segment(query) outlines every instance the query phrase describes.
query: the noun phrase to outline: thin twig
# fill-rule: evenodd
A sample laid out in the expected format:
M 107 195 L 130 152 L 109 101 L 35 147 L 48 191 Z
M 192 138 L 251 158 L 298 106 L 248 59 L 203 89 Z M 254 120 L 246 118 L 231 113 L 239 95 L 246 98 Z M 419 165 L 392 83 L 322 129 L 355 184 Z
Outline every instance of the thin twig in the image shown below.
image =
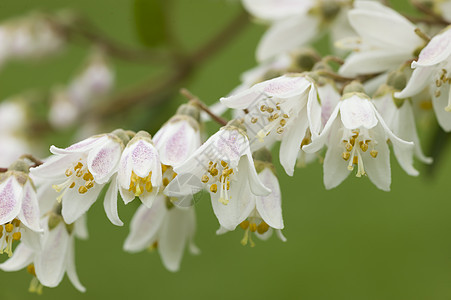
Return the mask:
M 0 173 L 4 173 L 8 171 L 8 168 L 0 168 Z
M 202 110 L 208 114 L 211 118 L 219 124 L 223 126 L 227 125 L 228 121 L 225 119 L 213 113 L 206 104 L 201 101 L 200 100 L 197 96 L 193 95 L 191 92 L 184 88 L 183 87 L 180 91 L 180 95 L 181 94 L 189 100 L 196 105 Z
M 195 69 L 228 44 L 233 38 L 237 36 L 248 23 L 249 17 L 247 13 L 243 11 L 228 24 L 227 26 L 193 54 L 186 57 L 165 80 L 156 86 L 153 84 L 156 80 L 152 78 L 147 82 L 141 85 L 134 87 L 123 93 L 108 101 L 103 102 L 99 106 L 92 109 L 92 116 L 106 118 L 110 116 L 124 111 L 131 107 L 147 100 L 151 99 L 153 105 L 157 105 L 166 98 L 160 96 L 163 94 L 174 94 L 180 87 L 181 83 L 191 75 Z

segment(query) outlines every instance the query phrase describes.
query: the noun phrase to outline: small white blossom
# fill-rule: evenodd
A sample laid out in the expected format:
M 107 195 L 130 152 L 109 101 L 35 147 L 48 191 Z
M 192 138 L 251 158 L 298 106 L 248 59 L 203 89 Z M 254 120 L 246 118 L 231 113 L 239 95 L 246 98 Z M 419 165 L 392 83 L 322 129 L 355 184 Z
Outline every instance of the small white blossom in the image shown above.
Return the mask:
M 412 167 L 413 155 L 413 144 L 402 140 L 393 134 L 366 95 L 354 92 L 345 94 L 334 110 L 323 131 L 317 139 L 313 140 L 311 144 L 304 146 L 305 152 L 315 152 L 322 148 L 325 143 L 328 147 L 324 161 L 324 183 L 327 189 L 335 187 L 341 183 L 357 165 L 357 178 L 367 174 L 369 178 L 379 189 L 388 191 L 391 181 L 389 149 L 387 143 L 388 138 L 392 142 L 395 154 L 402 168 L 410 175 L 416 176 L 419 172 Z
M 112 179 L 113 175 L 117 172 L 121 155 L 124 148 L 124 144 L 128 139 L 121 129 L 112 133 L 95 136 L 84 140 L 64 149 L 53 146 L 49 149 L 54 155 L 47 160 L 44 164 L 31 170 L 32 175 L 38 177 L 51 181 L 54 189 L 60 193 L 56 200 L 62 201 L 62 215 L 66 223 L 71 224 L 87 211 L 96 200 L 103 187 Z M 123 225 L 117 215 L 117 196 L 112 190 L 118 191 L 114 184 L 111 184 L 104 202 L 105 212 L 113 224 Z
M 419 94 L 424 88 L 429 87 L 429 93 L 431 94 L 433 107 L 439 124 L 446 131 L 451 131 L 451 95 L 450 91 L 451 87 L 451 27 L 448 26 L 445 30 L 433 37 L 426 47 L 421 51 L 417 61 L 412 62 L 413 73 L 406 86 L 401 92 L 394 94 L 398 98 L 407 98 Z
M 126 204 L 132 201 L 135 197 L 139 197 L 144 205 L 151 207 L 155 197 L 162 186 L 162 171 L 160 159 L 158 151 L 154 146 L 150 136 L 147 132 L 139 131 L 135 136 L 127 145 L 121 156 L 117 179 L 119 190 L 123 200 Z
M 12 247 L 13 241 L 17 241 L 21 240 L 22 234 L 29 230 L 35 232 L 43 232 L 39 223 L 40 217 L 40 211 L 35 188 L 31 178 L 23 171 L 28 170 L 28 165 L 22 161 L 18 161 L 10 166 L 9 170 L 5 173 L 0 173 L 0 253 L 6 252 L 10 257 L 12 254 Z
M 132 219 L 130 227 L 130 232 L 124 244 L 124 250 L 132 253 L 144 250 L 157 248 L 164 266 L 169 270 L 174 272 L 179 270 L 182 257 L 186 245 L 188 245 L 190 250 L 194 255 L 200 253 L 193 241 L 196 224 L 194 207 L 180 208 L 173 206 L 169 199 L 161 193 L 156 198 L 151 208 L 141 205 L 136 212 Z
M 250 138 L 252 150 L 256 150 L 277 140 L 281 140 L 280 161 L 286 172 L 291 176 L 293 175 L 295 163 L 302 144 L 317 136 L 321 129 L 321 108 L 318 100 L 317 89 L 312 79 L 306 75 L 286 75 L 259 83 L 246 90 L 232 96 L 220 99 L 223 104 L 233 109 L 246 109 L 250 112 L 245 116 L 245 122 Z
M 346 76 L 356 76 L 362 74 L 367 74 L 383 72 L 396 68 L 407 60 L 413 57 L 415 50 L 422 46 L 424 42 L 415 32 L 415 25 L 395 11 L 375 1 L 356 1 L 354 4 L 355 8 L 349 11 L 348 15 L 350 23 L 359 36 L 345 39 L 336 43 L 338 47 L 350 49 L 354 51 L 350 56 L 346 58 L 345 64 L 341 66 L 339 73 Z
M 225 214 L 215 212 L 220 224 L 227 229 L 232 230 L 241 222 L 239 209 L 242 202 L 244 201 L 242 192 L 249 184 L 251 192 L 255 195 L 266 195 L 270 193 L 258 177 L 255 169 L 246 133 L 241 129 L 233 125 L 227 125 L 212 136 L 183 163 L 173 169 L 178 174 L 165 189 L 165 194 L 171 197 L 183 197 L 186 195 L 192 195 L 205 188 L 209 190 L 213 206 L 219 204 L 225 206 L 230 206 L 230 211 Z
M 252 237 L 252 233 L 261 239 L 266 240 L 272 235 L 273 229 L 276 229 L 277 234 L 282 241 L 287 241 L 281 232 L 284 227 L 282 215 L 281 198 L 281 193 L 278 180 L 271 168 L 265 167 L 258 175 L 260 179 L 265 185 L 267 187 L 271 189 L 271 194 L 264 196 L 257 196 L 250 194 L 247 188 L 248 196 L 243 198 L 242 213 L 240 227 L 246 232 L 241 242 L 244 246 L 249 242 L 251 246 L 255 246 Z M 221 227 L 217 232 L 217 234 L 222 234 L 230 231 L 221 226 Z M 218 206 L 219 209 L 227 209 L 227 207 L 223 208 Z
M 59 285 L 66 273 L 71 282 L 78 291 L 85 292 L 85 288 L 80 282 L 76 272 L 75 261 L 75 236 L 83 239 L 87 238 L 87 232 L 83 219 L 77 220 L 73 226 L 65 224 L 61 217 L 53 215 L 49 217 L 42 218 L 42 225 L 44 228 L 44 235 L 40 237 L 42 246 L 37 249 L 31 247 L 24 243 L 19 245 L 11 258 L 0 265 L 0 269 L 7 272 L 16 271 L 26 268 L 29 273 L 34 276 L 30 285 L 30 292 L 42 293 L 42 286 L 51 287 L 55 287 Z

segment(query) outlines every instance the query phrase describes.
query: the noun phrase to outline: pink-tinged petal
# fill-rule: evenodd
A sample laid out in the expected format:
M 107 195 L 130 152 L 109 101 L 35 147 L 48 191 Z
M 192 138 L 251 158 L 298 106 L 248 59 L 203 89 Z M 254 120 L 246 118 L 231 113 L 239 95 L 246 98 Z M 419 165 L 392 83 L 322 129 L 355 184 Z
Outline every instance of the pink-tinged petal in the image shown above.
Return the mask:
M 14 251 L 12 257 L 4 262 L 5 263 L 0 264 L 0 269 L 7 272 L 16 271 L 20 270 L 26 267 L 33 262 L 33 260 L 35 252 L 32 248 L 27 247 L 25 244 L 21 243 L 17 247 Z
M 194 129 L 187 121 L 182 120 L 175 122 L 171 122 L 165 125 L 167 128 L 165 136 L 161 137 L 158 143 L 155 144 L 160 154 L 161 163 L 166 165 L 175 166 L 179 165 L 187 159 L 200 145 L 200 135 L 199 131 Z
M 123 226 L 123 222 L 120 219 L 118 214 L 117 201 L 118 188 L 117 181 L 117 177 L 115 174 L 112 178 L 110 185 L 106 193 L 104 200 L 104 209 L 107 216 L 110 221 L 115 225 L 119 226 Z
M 290 16 L 299 15 L 306 12 L 314 5 L 313 1 L 309 0 L 301 0 L 303 1 L 295 0 L 243 0 L 242 2 L 247 11 L 256 17 L 266 20 L 277 20 L 284 19 Z
M 128 163 L 131 164 L 133 170 L 137 176 L 144 178 L 148 176 L 150 171 L 157 173 L 161 173 L 161 165 L 158 152 L 152 144 L 144 140 L 139 140 L 130 146 L 130 154 Z
M 108 137 L 105 135 L 98 135 L 100 136 L 91 137 L 79 142 L 72 145 L 66 148 L 60 148 L 53 146 L 51 146 L 50 151 L 54 154 L 63 154 L 61 155 L 69 154 L 86 152 L 88 151 L 99 144 L 101 144 L 105 143 L 105 142 Z
M 426 67 L 425 68 L 421 67 L 414 70 L 405 88 L 401 91 L 394 94 L 395 97 L 401 99 L 414 96 L 419 93 L 431 82 L 431 78 L 435 69 Z
M 240 131 L 236 130 L 225 129 L 221 129 L 211 137 L 206 143 L 210 141 L 212 142 L 211 147 L 207 150 L 211 151 L 211 157 L 217 160 L 223 160 L 230 163 L 232 167 L 237 165 L 240 159 L 249 149 L 249 142 L 247 137 L 243 135 Z
M 34 231 L 42 231 L 40 224 L 40 211 L 37 197 L 36 193 L 29 179 L 25 184 L 23 189 L 22 204 L 22 208 L 19 214 L 19 218 L 23 224 L 29 228 Z
M 307 114 L 306 110 L 303 110 L 300 115 L 296 118 L 283 137 L 279 152 L 280 160 L 281 165 L 283 166 L 285 171 L 289 176 L 293 176 L 294 169 L 300 148 L 303 139 L 304 139 L 308 125 L 308 121 Z
M 9 222 L 19 215 L 21 209 L 22 203 L 22 197 L 23 189 L 17 181 L 14 176 L 9 176 L 0 186 L 0 224 L 4 224 Z
M 274 174 L 270 169 L 266 168 L 259 175 L 262 181 L 267 187 L 271 189 L 271 194 L 264 196 L 256 196 L 256 207 L 258 212 L 264 221 L 271 227 L 276 229 L 280 229 L 284 228 L 283 220 L 282 216 L 281 197 L 281 193 L 279 183 L 277 178 Z
M 160 194 L 155 201 L 151 208 L 148 208 L 142 204 L 138 209 L 131 220 L 130 228 L 130 232 L 126 239 L 123 247 L 126 252 L 137 252 L 146 249 L 150 244 L 152 240 L 155 240 L 167 213 L 166 202 L 166 198 L 164 195 Z
M 67 224 L 71 224 L 81 217 L 94 203 L 97 199 L 104 185 L 94 184 L 95 185 L 84 194 L 80 194 L 77 189 L 69 189 L 63 197 L 62 202 L 62 215 L 64 219 Z
M 130 186 L 130 184 L 132 172 L 131 153 L 132 149 L 130 147 L 126 147 L 123 152 L 119 163 L 118 174 L 118 182 L 121 187 L 128 190 Z
M 169 210 L 161 228 L 160 237 L 158 244 L 158 249 L 163 265 L 170 271 L 175 272 L 179 270 L 185 247 L 189 240 L 188 228 L 189 222 L 189 212 L 185 209 L 174 208 Z
M 375 114 L 375 109 L 369 100 L 362 98 L 361 99 L 358 95 L 354 95 L 342 101 L 342 104 L 340 109 L 341 119 L 344 127 L 351 130 L 363 127 L 369 129 L 370 129 L 377 125 L 378 121 Z
M 122 151 L 122 145 L 117 141 L 113 140 L 113 138 L 109 138 L 100 144 L 89 152 L 87 160 L 89 170 L 94 178 L 95 182 L 102 184 L 108 182 L 110 178 L 117 169 L 121 155 Z
M 438 34 L 431 39 L 428 44 L 420 53 L 418 61 L 412 63 L 412 68 L 421 67 L 426 67 L 435 65 L 442 62 L 447 59 L 451 56 L 451 29 L 449 27 L 439 34 Z
M 35 265 L 36 275 L 41 284 L 48 287 L 56 287 L 61 281 L 65 272 L 66 266 L 66 259 L 70 237 L 63 222 L 60 222 L 56 227 L 50 230 L 44 239 L 42 251 L 37 256 L 34 262 Z
M 341 97 L 337 90 L 330 84 L 326 84 L 326 85 L 318 87 L 318 93 L 321 103 L 321 122 L 323 126 L 325 126 L 336 106 L 340 100 Z
M 222 104 L 229 108 L 238 109 L 243 109 L 247 108 L 261 100 L 265 99 L 267 96 L 261 91 L 252 88 L 250 89 L 246 89 L 230 96 L 221 98 L 220 100 Z
M 81 283 L 79 279 L 76 271 L 75 258 L 75 245 L 73 235 L 70 239 L 67 251 L 67 259 L 66 257 L 67 266 L 66 264 L 68 278 L 77 290 L 83 293 L 87 290 L 86 289 Z
M 286 52 L 292 51 L 309 42 L 314 38 L 315 38 L 319 30 L 319 18 L 317 18 L 308 14 L 302 14 L 300 15 L 284 19 L 274 23 L 261 39 L 256 52 L 257 60 L 261 62 Z

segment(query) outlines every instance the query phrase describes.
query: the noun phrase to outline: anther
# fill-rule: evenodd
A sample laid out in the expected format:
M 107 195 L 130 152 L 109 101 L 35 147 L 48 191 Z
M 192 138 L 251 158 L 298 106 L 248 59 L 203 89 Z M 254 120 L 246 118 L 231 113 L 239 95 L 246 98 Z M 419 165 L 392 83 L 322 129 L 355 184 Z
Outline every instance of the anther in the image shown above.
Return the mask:
M 268 231 L 269 230 L 269 226 L 266 222 L 262 221 L 258 226 L 257 228 L 257 232 L 260 234 L 262 234 Z
M 87 192 L 88 190 L 88 188 L 84 186 L 80 186 L 78 190 L 80 194 L 83 194 Z
M 257 231 L 257 227 L 256 223 L 250 223 L 249 228 L 251 232 L 253 232 Z
M 75 186 L 75 182 L 72 182 L 70 186 L 68 187 L 70 188 L 74 188 Z
M 169 179 L 167 178 L 163 178 L 163 185 L 166 186 L 169 184 Z M 146 186 L 147 188 L 147 184 L 146 182 Z
M 359 157 L 355 156 L 353 158 L 353 164 L 358 164 L 358 158 Z
M 68 177 L 72 175 L 74 173 L 69 169 L 67 169 L 65 173 L 66 176 Z
M 258 118 L 254 117 L 252 118 L 251 119 L 251 123 L 255 124 L 258 120 Z
M 13 235 L 13 240 L 15 241 L 19 241 L 21 238 L 21 233 L 19 232 L 15 232 Z
M 345 161 L 349 160 L 350 156 L 350 153 L 348 152 L 344 152 L 342 153 L 342 157 Z
M 9 223 L 10 224 L 5 224 L 5 228 L 6 232 L 10 233 L 11 232 L 13 231 L 14 227 L 13 225 Z
M 286 125 L 286 123 L 287 123 L 285 119 L 281 119 L 279 123 L 282 127 Z
M 368 144 L 366 143 L 360 142 L 360 147 L 363 152 L 366 152 L 368 149 Z
M 210 187 L 210 191 L 214 193 L 218 192 L 217 191 L 217 184 L 212 184 Z
M 208 175 L 203 175 L 201 180 L 203 183 L 207 183 L 209 180 L 209 179 Z
M 378 154 L 378 151 L 374 150 L 372 150 L 371 149 L 370 154 L 373 158 L 376 158 Z
M 345 147 L 348 152 L 352 151 L 353 147 L 354 146 L 350 143 L 347 143 Z
M 249 226 L 249 222 L 250 221 L 246 220 L 240 223 L 240 227 L 244 230 L 246 230 Z

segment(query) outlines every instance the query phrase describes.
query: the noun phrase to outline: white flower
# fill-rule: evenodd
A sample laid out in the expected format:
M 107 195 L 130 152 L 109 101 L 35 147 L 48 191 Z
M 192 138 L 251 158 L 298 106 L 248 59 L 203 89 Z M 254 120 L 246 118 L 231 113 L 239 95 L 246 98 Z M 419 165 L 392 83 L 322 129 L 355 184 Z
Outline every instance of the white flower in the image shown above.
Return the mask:
M 242 221 L 239 221 L 239 207 L 244 200 L 242 192 L 249 184 L 251 192 L 255 195 L 267 195 L 271 191 L 265 187 L 258 177 L 254 166 L 247 136 L 240 128 L 229 124 L 221 129 L 211 137 L 182 164 L 173 169 L 178 174 L 165 189 L 165 194 L 171 197 L 181 197 L 194 194 L 205 188 L 210 191 L 211 199 L 214 206 L 219 202 L 225 206 L 230 206 L 231 213 L 225 214 L 216 214 L 220 224 L 230 230 L 232 230 Z
M 281 232 L 284 227 L 282 215 L 281 198 L 281 193 L 279 184 L 277 178 L 270 167 L 265 167 L 258 175 L 260 179 L 267 187 L 271 189 L 271 193 L 266 196 L 255 196 L 250 193 L 247 193 L 248 196 L 243 198 L 242 213 L 240 227 L 246 232 L 241 242 L 244 246 L 249 242 L 251 246 L 255 246 L 251 235 L 253 233 L 259 238 L 265 240 L 271 236 L 274 228 L 282 241 L 287 241 Z M 217 234 L 222 234 L 230 231 L 221 226 L 221 227 L 217 232 Z M 217 209 L 227 209 L 227 207 L 224 208 L 217 205 Z
M 190 116 L 178 114 L 165 123 L 161 128 L 154 136 L 153 141 L 160 154 L 161 163 L 170 166 L 176 166 L 182 163 L 196 150 L 200 147 L 201 143 L 200 130 L 198 122 Z
M 409 100 L 404 100 L 394 99 L 392 93 L 385 93 L 387 94 L 373 98 L 373 103 L 390 129 L 395 135 L 404 140 L 413 142 L 415 146 L 414 151 L 415 156 L 424 163 L 432 164 L 432 158 L 425 156 L 421 148 L 420 141 L 417 133 L 412 105 Z M 403 101 L 399 105 L 395 104 L 395 101 Z
M 178 271 L 179 269 L 185 246 L 188 245 L 190 250 L 193 254 L 198 254 L 199 251 L 193 242 L 196 225 L 194 207 L 183 209 L 173 206 L 169 199 L 162 194 L 159 194 L 151 208 L 141 205 L 136 212 L 131 222 L 130 228 L 130 232 L 124 244 L 124 250 L 132 253 L 141 251 L 147 249 L 157 248 L 164 266 L 171 271 Z
M 132 201 L 135 197 L 139 197 L 143 204 L 150 208 L 156 195 L 162 186 L 162 171 L 161 164 L 158 152 L 152 142 L 150 135 L 144 131 L 140 131 L 135 136 L 127 145 L 121 156 L 117 179 L 120 193 L 123 199 L 126 204 Z M 115 181 L 113 180 L 112 186 Z
M 257 48 L 257 60 L 261 62 L 274 57 L 280 54 L 289 52 L 306 44 L 319 35 L 321 29 L 321 25 L 332 22 L 331 28 L 333 32 L 340 31 L 344 25 L 343 23 L 334 21 L 344 19 L 339 17 L 342 5 L 347 1 L 321 1 L 305 0 L 299 1 L 285 0 L 281 1 L 269 0 L 243 0 L 243 4 L 248 11 L 255 16 L 271 23 L 271 26 L 262 38 Z
M 54 155 L 47 160 L 44 164 L 30 171 L 34 176 L 46 179 L 52 182 L 54 189 L 61 194 L 57 198 L 58 201 L 62 201 L 62 215 L 66 223 L 71 224 L 87 211 L 96 200 L 103 187 L 109 182 L 113 175 L 117 172 L 121 155 L 128 138 L 122 130 L 117 130 L 112 133 L 100 135 L 88 138 L 67 148 L 63 149 L 53 146 L 49 149 Z M 113 224 L 122 225 L 122 223 L 117 215 L 117 195 L 113 191 L 117 192 L 117 188 L 115 184 L 111 184 L 104 202 L 105 212 Z
M 272 143 L 276 140 L 282 140 L 280 151 L 280 161 L 286 172 L 292 177 L 295 164 L 302 142 L 307 143 L 306 139 L 310 138 L 310 133 L 314 140 L 321 130 L 321 109 L 318 99 L 316 86 L 308 75 L 293 76 L 286 75 L 259 83 L 246 90 L 232 96 L 220 99 L 223 104 L 233 109 L 246 109 L 250 112 L 245 117 L 246 125 L 251 142 L 251 148 L 255 150 Z
M 17 271 L 26 268 L 34 277 L 30 285 L 30 292 L 42 293 L 42 286 L 51 287 L 55 287 L 59 285 L 65 273 L 66 273 L 73 285 L 81 292 L 85 292 L 85 288 L 80 282 L 76 272 L 75 261 L 75 251 L 74 236 L 85 239 L 87 236 L 87 232 L 83 219 L 76 221 L 73 226 L 66 225 L 60 216 L 53 216 L 42 219 L 42 224 L 44 228 L 44 234 L 41 238 L 42 247 L 38 249 L 32 248 L 22 242 L 17 248 L 11 258 L 0 265 L 0 269 L 4 271 Z
M 413 96 L 420 93 L 424 88 L 429 86 L 429 93 L 431 94 L 433 107 L 439 124 L 446 131 L 451 131 L 451 95 L 450 91 L 451 85 L 451 27 L 445 28 L 445 30 L 433 37 L 426 47 L 421 51 L 417 62 L 412 62 L 413 73 L 406 87 L 400 92 L 394 95 L 398 98 L 405 98 Z
M 27 174 L 16 169 L 17 164 L 25 164 L 24 162 L 18 161 L 10 167 L 10 171 L 4 173 L 0 173 L 0 253 L 6 252 L 10 257 L 12 254 L 12 243 L 21 239 L 22 235 L 26 229 L 36 232 L 43 232 L 39 223 L 40 213 L 38 201 L 35 188 L 32 181 Z
M 391 183 L 389 152 L 387 142 L 388 138 L 393 145 L 395 154 L 402 168 L 410 175 L 419 175 L 412 165 L 413 157 L 413 143 L 405 142 L 393 134 L 366 95 L 354 92 L 345 94 L 336 107 L 320 136 L 310 144 L 304 147 L 305 152 L 317 152 L 325 143 L 328 147 L 324 162 L 324 183 L 327 189 L 335 187 L 341 183 L 350 173 L 356 164 L 358 169 L 356 176 L 368 175 L 369 179 L 380 189 L 388 191 Z
M 410 22 L 404 17 L 395 11 L 375 1 L 356 1 L 354 4 L 355 8 L 349 11 L 348 15 L 350 23 L 360 37 L 347 38 L 336 43 L 337 47 L 352 49 L 355 52 L 346 58 L 345 64 L 341 66 L 339 73 L 346 76 L 356 76 L 362 74 L 366 74 L 384 72 L 396 68 L 407 60 L 413 57 L 415 50 L 424 44 L 423 40 L 415 34 L 415 25 Z

